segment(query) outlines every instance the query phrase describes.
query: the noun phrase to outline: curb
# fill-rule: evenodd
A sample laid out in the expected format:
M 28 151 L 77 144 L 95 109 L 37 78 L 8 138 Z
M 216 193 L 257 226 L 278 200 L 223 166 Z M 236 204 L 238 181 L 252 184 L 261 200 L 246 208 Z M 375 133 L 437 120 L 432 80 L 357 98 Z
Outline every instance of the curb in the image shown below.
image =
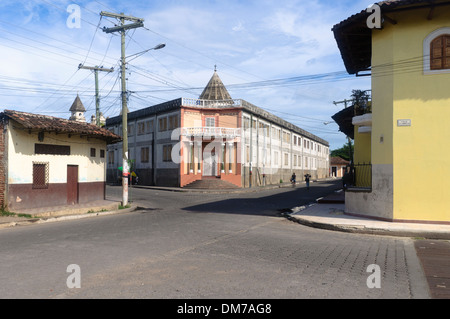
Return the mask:
M 314 228 L 327 230 L 332 231 L 338 231 L 348 233 L 360 234 L 373 235 L 383 236 L 406 237 L 419 237 L 428 239 L 443 240 L 450 240 L 450 234 L 447 232 L 440 233 L 442 232 L 424 231 L 418 230 L 416 231 L 412 230 L 388 229 L 367 227 L 363 225 L 344 225 L 324 223 L 313 221 L 303 218 L 295 216 L 295 217 L 288 213 L 281 213 L 281 215 L 289 220 L 300 224 L 306 226 Z
M 36 218 L 18 221 L 8 222 L 10 223 L 4 223 L 0 224 L 0 228 L 8 228 L 18 226 L 24 226 L 34 224 L 39 224 L 51 222 L 56 222 L 60 221 L 81 219 L 90 218 L 100 216 L 105 216 L 126 213 L 132 212 L 138 208 L 138 206 L 133 204 L 130 208 L 120 209 L 103 212 L 89 213 L 71 215 L 50 217 Z

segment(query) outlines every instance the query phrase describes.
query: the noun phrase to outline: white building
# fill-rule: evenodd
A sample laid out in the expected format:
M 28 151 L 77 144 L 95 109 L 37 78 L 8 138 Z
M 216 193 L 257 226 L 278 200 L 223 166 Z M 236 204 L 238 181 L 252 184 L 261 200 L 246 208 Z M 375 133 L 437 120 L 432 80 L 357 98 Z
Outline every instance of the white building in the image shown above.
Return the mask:
M 213 180 L 223 182 L 214 184 L 217 188 L 232 185 L 239 187 L 248 187 L 288 182 L 294 171 L 300 181 L 306 173 L 314 179 L 329 177 L 329 143 L 318 137 L 266 111 L 243 100 L 232 99 L 216 72 L 215 72 L 199 99 L 190 99 L 182 98 L 128 113 L 128 152 L 132 170 L 139 178 L 139 184 L 184 187 L 188 185 L 199 185 L 198 181 Z M 120 182 L 122 161 L 122 142 L 108 145 L 108 182 Z M 122 116 L 117 116 L 106 121 L 106 128 L 118 135 L 122 134 Z

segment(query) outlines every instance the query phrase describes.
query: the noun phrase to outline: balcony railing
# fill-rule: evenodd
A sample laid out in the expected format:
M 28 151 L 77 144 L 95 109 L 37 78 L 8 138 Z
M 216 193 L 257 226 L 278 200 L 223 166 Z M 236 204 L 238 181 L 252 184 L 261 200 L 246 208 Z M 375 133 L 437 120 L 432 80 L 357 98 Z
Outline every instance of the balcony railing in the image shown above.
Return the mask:
M 190 106 L 200 108 L 224 108 L 237 107 L 242 106 L 242 100 L 240 99 L 224 100 L 213 101 L 215 100 L 205 100 L 189 98 L 182 98 L 182 105 L 185 106 Z
M 211 127 L 186 127 L 181 129 L 181 135 L 189 137 L 213 137 L 232 138 L 241 137 L 241 129 L 237 128 L 233 128 Z

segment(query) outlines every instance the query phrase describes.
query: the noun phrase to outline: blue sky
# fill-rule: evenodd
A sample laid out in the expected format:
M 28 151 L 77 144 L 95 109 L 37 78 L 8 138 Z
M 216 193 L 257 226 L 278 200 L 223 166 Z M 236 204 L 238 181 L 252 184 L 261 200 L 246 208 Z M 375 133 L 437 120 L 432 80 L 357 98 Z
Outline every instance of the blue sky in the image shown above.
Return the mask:
M 330 142 L 331 149 L 340 148 L 347 140 L 330 117 L 343 107 L 332 104 L 350 97 L 353 89 L 370 89 L 370 78 L 357 78 L 347 75 L 331 30 L 332 26 L 367 7 L 370 3 L 363 1 L 328 1 L 322 0 L 300 1 L 249 1 L 229 0 L 225 1 L 201 0 L 178 1 L 156 0 L 149 1 L 83 0 L 1 0 L 0 5 L 0 57 L 3 62 L 0 71 L 0 87 L 1 109 L 11 109 L 68 118 L 68 110 L 78 93 L 87 109 L 87 119 L 95 111 L 93 72 L 78 69 L 78 65 L 114 67 L 116 72 L 99 74 L 101 110 L 106 116 L 117 116 L 120 110 L 120 82 L 119 78 L 120 38 L 117 34 L 106 34 L 101 28 L 114 26 L 115 19 L 99 16 L 101 11 L 123 13 L 145 19 L 143 28 L 128 31 L 126 55 L 131 55 L 153 47 L 161 42 L 167 44 L 164 49 L 147 53 L 129 61 L 127 72 L 130 110 L 136 110 L 180 97 L 197 98 L 212 75 L 216 64 L 218 73 L 233 98 L 246 100 Z M 69 28 L 67 22 L 70 14 L 67 10 L 70 4 L 79 5 L 81 11 L 80 28 Z M 311 76 L 320 74 L 330 75 L 312 81 Z M 279 79 L 291 79 L 274 82 Z

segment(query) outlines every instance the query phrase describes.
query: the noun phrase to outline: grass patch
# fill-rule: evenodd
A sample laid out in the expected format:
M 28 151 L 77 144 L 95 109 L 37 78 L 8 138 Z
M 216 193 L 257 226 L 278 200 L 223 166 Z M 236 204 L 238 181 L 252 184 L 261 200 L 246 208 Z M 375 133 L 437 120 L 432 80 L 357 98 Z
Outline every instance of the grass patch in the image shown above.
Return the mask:
M 92 209 L 88 211 L 87 214 L 91 214 L 95 213 L 106 212 L 109 210 L 107 209 L 103 209 L 96 211 L 95 211 Z
M 121 204 L 119 204 L 119 210 L 129 208 L 132 206 L 129 204 L 125 206 L 124 206 Z
M 18 217 L 29 218 L 33 218 L 33 216 L 29 214 L 25 214 L 21 213 L 17 214 L 12 212 L 4 211 L 6 210 L 1 210 L 0 212 L 0 216 L 3 217 Z

